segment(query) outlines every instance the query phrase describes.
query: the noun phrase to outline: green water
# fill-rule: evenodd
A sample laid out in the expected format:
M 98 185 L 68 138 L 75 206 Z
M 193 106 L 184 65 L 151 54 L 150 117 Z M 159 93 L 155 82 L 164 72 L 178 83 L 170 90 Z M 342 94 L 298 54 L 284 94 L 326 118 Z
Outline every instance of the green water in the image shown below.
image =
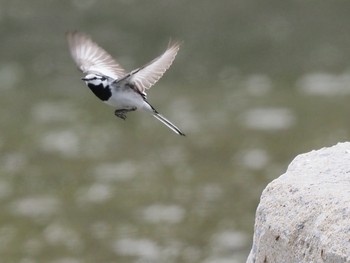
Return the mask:
M 331 3 L 311 1 L 157 1 L 89 1 L 2 1 L 0 5 L 0 121 L 0 262 L 10 263 L 151 262 L 199 262 L 208 263 L 245 262 L 252 242 L 255 211 L 262 191 L 269 182 L 283 173 L 290 162 L 298 154 L 349 139 L 350 46 L 348 2 Z M 126 68 L 131 70 L 151 60 L 164 50 L 170 38 L 184 41 L 173 66 L 148 94 L 149 103 L 187 133 L 185 138 L 176 135 L 152 117 L 140 112 L 130 113 L 126 122 L 116 118 L 111 108 L 98 101 L 79 78 L 83 77 L 69 56 L 64 37 L 65 31 L 77 29 L 88 33 Z

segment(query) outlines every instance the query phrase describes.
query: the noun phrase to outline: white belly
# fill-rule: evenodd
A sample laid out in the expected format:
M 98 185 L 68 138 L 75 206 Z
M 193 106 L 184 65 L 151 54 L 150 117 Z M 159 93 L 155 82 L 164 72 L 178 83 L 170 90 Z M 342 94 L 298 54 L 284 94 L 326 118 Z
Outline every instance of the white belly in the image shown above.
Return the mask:
M 124 90 L 122 91 L 118 89 L 119 90 L 112 90 L 112 95 L 107 102 L 106 100 L 105 103 L 117 109 L 128 109 L 136 107 L 138 109 L 150 109 L 149 105 L 145 102 L 141 95 L 140 95 L 132 90 Z

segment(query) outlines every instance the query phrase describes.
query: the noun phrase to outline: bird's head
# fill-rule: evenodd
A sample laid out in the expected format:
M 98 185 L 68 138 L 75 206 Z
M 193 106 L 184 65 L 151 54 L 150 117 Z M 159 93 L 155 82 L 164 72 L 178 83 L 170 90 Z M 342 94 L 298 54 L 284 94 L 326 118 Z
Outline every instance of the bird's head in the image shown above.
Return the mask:
M 91 73 L 92 74 L 88 74 L 84 77 L 82 79 L 87 85 L 91 84 L 95 86 L 100 86 L 102 84 L 105 88 L 107 85 L 107 81 L 108 83 L 107 77 L 103 76 L 104 75 L 99 75 Z

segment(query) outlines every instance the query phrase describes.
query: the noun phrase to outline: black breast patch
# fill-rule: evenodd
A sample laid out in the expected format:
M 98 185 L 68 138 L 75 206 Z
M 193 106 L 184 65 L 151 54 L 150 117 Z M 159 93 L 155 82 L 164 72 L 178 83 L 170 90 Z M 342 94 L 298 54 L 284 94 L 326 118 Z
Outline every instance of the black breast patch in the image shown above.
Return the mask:
M 97 86 L 90 83 L 89 82 L 88 86 L 93 93 L 100 99 L 103 101 L 106 101 L 111 97 L 112 93 L 109 87 L 105 87 L 101 84 Z

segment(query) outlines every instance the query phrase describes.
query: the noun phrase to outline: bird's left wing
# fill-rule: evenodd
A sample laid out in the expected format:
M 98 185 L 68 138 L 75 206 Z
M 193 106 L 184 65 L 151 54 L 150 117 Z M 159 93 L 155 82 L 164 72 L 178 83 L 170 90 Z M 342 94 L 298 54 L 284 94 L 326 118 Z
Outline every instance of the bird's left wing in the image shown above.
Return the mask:
M 169 43 L 168 47 L 164 53 L 147 64 L 131 72 L 129 81 L 134 84 L 139 91 L 143 94 L 145 94 L 145 90 L 151 87 L 162 77 L 166 70 L 170 67 L 176 56 L 180 46 L 179 41 L 174 43 Z
M 66 35 L 71 55 L 77 65 L 82 72 L 87 73 L 95 73 L 105 75 L 114 79 L 118 79 L 126 75 L 125 70 L 102 48 L 97 44 L 87 35 L 83 33 L 75 31 L 71 31 L 66 33 Z

